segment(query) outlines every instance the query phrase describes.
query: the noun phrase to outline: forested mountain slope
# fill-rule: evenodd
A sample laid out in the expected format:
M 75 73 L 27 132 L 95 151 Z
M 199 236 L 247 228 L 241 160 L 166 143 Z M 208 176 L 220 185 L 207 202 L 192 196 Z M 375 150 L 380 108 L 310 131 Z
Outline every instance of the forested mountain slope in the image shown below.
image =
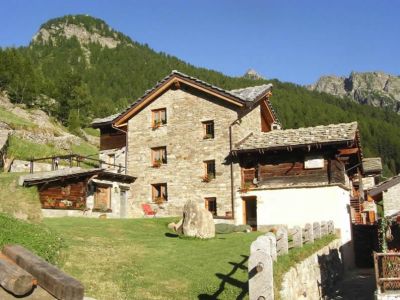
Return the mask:
M 270 81 L 261 79 L 255 80 L 243 77 L 229 77 L 219 72 L 196 67 L 165 53 L 157 53 L 146 45 L 141 45 L 121 33 L 110 28 L 104 21 L 87 16 L 79 15 L 53 19 L 42 25 L 28 47 L 1 49 L 0 54 L 0 89 L 6 90 L 13 101 L 41 108 L 57 118 L 72 130 L 85 126 L 95 117 L 102 117 L 120 111 L 134 101 L 161 79 L 175 69 L 223 88 L 230 89 L 262 84 Z M 367 156 L 378 155 L 383 157 L 387 174 L 399 173 L 400 169 L 400 117 L 391 111 L 362 105 L 326 94 L 308 90 L 301 86 L 272 80 L 274 87 L 272 101 L 285 128 L 342 122 L 356 120 L 360 122 L 364 151 Z

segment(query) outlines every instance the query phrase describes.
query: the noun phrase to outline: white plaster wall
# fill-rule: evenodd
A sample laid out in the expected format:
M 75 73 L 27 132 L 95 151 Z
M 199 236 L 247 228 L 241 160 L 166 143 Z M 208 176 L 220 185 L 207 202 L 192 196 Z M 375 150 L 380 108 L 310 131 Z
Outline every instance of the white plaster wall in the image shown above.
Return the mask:
M 237 224 L 243 224 L 243 219 L 242 196 L 257 196 L 257 218 L 258 226 L 263 225 L 269 225 L 284 224 L 290 227 L 295 226 L 303 226 L 307 223 L 326 221 L 330 220 L 334 221 L 335 228 L 339 228 L 341 232 L 341 238 L 343 243 L 351 241 L 351 225 L 349 208 L 350 202 L 350 192 L 338 186 L 328 186 L 326 187 L 318 187 L 279 189 L 271 190 L 254 190 L 247 193 L 237 194 L 235 204 L 235 218 Z

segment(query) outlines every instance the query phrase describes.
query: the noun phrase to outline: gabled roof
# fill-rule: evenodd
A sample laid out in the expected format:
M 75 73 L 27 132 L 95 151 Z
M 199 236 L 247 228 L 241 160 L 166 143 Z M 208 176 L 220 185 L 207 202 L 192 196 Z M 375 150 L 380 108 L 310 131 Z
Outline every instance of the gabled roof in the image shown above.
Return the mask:
M 357 135 L 358 125 L 356 121 L 351 123 L 344 123 L 304 128 L 280 130 L 275 130 L 268 132 L 261 132 L 253 133 L 234 146 L 233 152 L 242 152 L 258 150 L 274 150 L 286 148 L 295 148 L 318 144 L 319 145 L 334 144 L 352 142 L 356 139 Z
M 178 84 L 182 83 L 201 90 L 202 91 L 218 97 L 240 108 L 251 106 L 256 101 L 268 94 L 272 88 L 272 84 L 268 84 L 229 91 L 218 87 L 196 78 L 174 70 L 167 76 L 160 81 L 152 88 L 146 91 L 143 96 L 122 112 L 105 118 L 97 119 L 93 120 L 92 127 L 99 127 L 114 123 L 118 125 L 123 124 L 128 119 L 137 111 L 144 107 L 145 103 L 152 100 L 159 95 L 159 93 L 169 89 L 174 84 Z M 278 119 L 270 103 L 268 103 L 274 118 L 279 123 Z
M 398 184 L 400 184 L 400 174 L 397 175 L 387 180 L 382 182 L 375 186 L 367 190 L 368 195 L 373 196 L 374 196 L 381 193 Z
M 365 174 L 376 173 L 381 173 L 383 168 L 382 166 L 382 162 L 380 157 L 375 157 L 373 158 L 364 158 L 362 161 L 363 169 Z

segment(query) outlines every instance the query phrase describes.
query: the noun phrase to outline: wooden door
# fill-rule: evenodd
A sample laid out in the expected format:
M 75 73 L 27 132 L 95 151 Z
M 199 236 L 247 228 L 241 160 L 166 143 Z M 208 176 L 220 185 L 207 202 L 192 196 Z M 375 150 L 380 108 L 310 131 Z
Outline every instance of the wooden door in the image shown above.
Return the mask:
M 257 230 L 257 199 L 254 195 L 249 197 L 242 197 L 243 215 L 243 223 L 251 226 L 253 230 Z
M 110 187 L 97 186 L 96 189 L 95 204 L 95 208 L 105 210 L 111 208 L 110 201 Z

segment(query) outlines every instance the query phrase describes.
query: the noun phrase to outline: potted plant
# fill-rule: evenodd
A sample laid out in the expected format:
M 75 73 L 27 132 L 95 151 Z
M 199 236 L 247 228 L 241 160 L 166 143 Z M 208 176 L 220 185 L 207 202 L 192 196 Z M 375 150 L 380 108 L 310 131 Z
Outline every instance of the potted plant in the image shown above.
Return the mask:
M 162 197 L 156 197 L 155 199 L 154 197 L 154 202 L 158 205 L 160 205 L 164 203 L 164 198 Z
M 155 168 L 159 168 L 162 164 L 162 160 L 160 159 L 158 159 L 154 161 L 152 166 Z

